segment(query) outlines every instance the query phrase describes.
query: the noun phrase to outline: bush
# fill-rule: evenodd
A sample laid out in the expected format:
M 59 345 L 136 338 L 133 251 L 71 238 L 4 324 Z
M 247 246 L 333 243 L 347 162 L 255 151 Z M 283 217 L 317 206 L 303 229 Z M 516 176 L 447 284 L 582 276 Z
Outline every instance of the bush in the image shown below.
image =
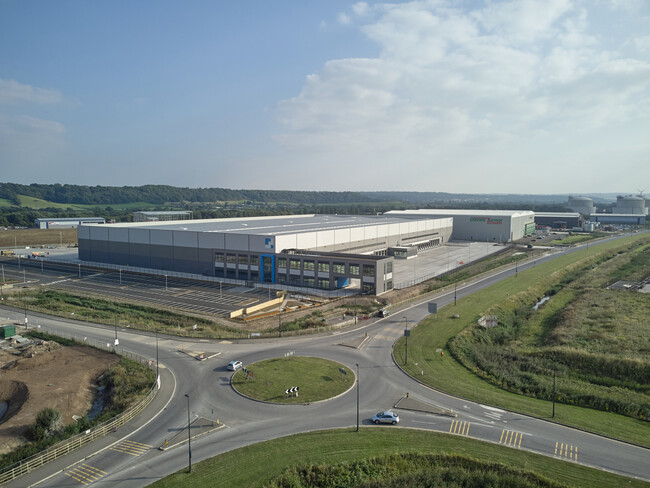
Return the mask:
M 62 432 L 64 428 L 63 423 L 63 418 L 62 414 L 59 410 L 49 407 L 48 407 L 41 410 L 37 415 L 35 423 L 32 428 L 31 433 L 33 440 L 39 441 L 46 438 L 54 436 Z

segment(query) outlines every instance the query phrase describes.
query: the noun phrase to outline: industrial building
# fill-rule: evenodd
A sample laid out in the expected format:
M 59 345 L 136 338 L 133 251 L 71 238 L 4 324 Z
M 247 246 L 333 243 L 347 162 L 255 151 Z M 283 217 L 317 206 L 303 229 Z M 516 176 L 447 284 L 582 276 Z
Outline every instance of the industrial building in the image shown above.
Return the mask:
M 610 214 L 594 214 L 590 216 L 590 223 L 612 224 L 635 225 L 645 225 L 647 220 L 646 215 L 640 214 L 619 214 L 614 213 Z
M 41 229 L 50 229 L 57 228 L 55 229 L 68 228 L 75 228 L 82 224 L 105 224 L 105 218 L 93 217 L 76 217 L 74 218 L 39 218 L 35 219 L 35 226 Z
M 616 205 L 612 213 L 622 215 L 648 215 L 648 208 L 646 204 L 646 200 L 642 197 L 633 195 L 622 196 L 618 195 L 617 198 Z
M 501 242 L 508 242 L 515 241 L 535 232 L 535 225 L 534 212 L 530 211 L 510 210 L 479 210 L 421 209 L 417 210 L 389 211 L 384 214 L 390 216 L 399 216 L 411 218 L 453 218 L 453 232 L 451 238 L 455 240 Z
M 584 224 L 584 220 L 580 213 L 576 212 L 536 212 L 534 217 L 536 225 L 550 226 L 551 228 L 558 229 L 571 229 L 582 228 Z
M 596 213 L 596 209 L 593 200 L 590 198 L 581 196 L 577 197 L 570 196 L 568 199 L 568 206 L 573 212 L 577 212 L 583 215 L 588 216 Z
M 240 281 L 244 283 L 275 283 L 291 286 L 333 290 L 349 287 L 371 294 L 380 294 L 393 289 L 392 270 L 394 257 L 403 248 L 424 249 L 446 243 L 452 232 L 452 218 L 427 217 L 407 218 L 395 215 L 372 216 L 310 215 L 152 222 L 81 226 L 78 231 L 79 259 L 87 261 L 161 270 L 177 271 Z
M 151 222 L 164 221 L 187 220 L 191 220 L 193 217 L 193 211 L 138 211 L 132 213 L 133 222 Z

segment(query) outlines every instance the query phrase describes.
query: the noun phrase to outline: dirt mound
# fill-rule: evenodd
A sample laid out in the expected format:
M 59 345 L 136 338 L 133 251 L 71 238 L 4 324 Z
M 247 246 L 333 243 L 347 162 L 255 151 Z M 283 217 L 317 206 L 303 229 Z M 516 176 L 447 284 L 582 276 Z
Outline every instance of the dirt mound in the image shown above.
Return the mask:
M 29 396 L 29 390 L 25 384 L 20 381 L 0 379 L 0 403 L 7 403 L 7 410 L 0 420 L 0 424 L 7 421 L 18 412 Z

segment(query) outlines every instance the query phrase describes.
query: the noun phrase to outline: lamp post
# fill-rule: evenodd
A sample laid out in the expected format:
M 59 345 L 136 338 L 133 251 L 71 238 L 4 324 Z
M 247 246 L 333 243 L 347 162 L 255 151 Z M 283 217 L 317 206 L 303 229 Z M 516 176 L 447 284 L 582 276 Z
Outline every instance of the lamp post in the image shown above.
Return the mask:
M 168 277 L 169 276 L 165 275 L 165 289 L 167 292 L 168 288 Z
M 515 277 L 518 277 L 518 261 L 516 257 L 515 258 Z
M 192 466 L 191 462 L 192 458 L 191 449 L 191 444 L 190 425 L 191 427 L 190 420 L 190 398 L 189 394 L 184 394 L 187 399 L 187 404 L 188 426 L 188 456 L 189 473 L 193 472 L 192 471 Z
M 454 306 L 456 306 L 457 302 L 457 283 L 454 283 Z
M 357 371 L 357 423 L 356 432 L 359 432 L 360 406 L 360 393 L 359 395 L 360 380 L 359 365 L 360 364 L 356 363 Z
M 60 240 L 60 247 L 62 247 L 62 232 L 59 232 Z
M 114 330 L 115 336 L 114 343 L 115 351 L 117 354 L 117 346 L 119 343 L 117 333 L 117 319 L 115 315 L 114 318 Z
M 123 270 L 119 269 L 119 278 L 120 286 L 122 286 L 122 271 Z
M 159 374 L 159 358 L 158 339 L 158 331 L 156 328 L 155 332 L 156 342 L 156 376 L 158 380 Z
M 552 418 L 554 418 L 555 414 L 555 409 L 556 389 L 556 369 L 554 369 L 553 382 L 553 399 L 552 414 Z
M 407 318 L 408 317 L 404 316 L 405 326 L 405 365 L 409 364 L 408 363 L 408 335 L 409 337 L 408 331 Z

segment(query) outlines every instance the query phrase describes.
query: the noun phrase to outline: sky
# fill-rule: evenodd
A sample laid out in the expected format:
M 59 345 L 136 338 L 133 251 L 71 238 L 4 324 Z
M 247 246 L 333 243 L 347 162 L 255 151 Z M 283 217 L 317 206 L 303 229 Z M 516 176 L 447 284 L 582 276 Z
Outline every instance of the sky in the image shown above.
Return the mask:
M 329 0 L 166 1 L 0 0 L 0 182 L 130 186 L 149 184 L 246 189 L 357 191 L 429 191 L 482 193 L 570 193 L 650 191 L 650 2 L 646 0 L 571 0 L 356 2 Z

